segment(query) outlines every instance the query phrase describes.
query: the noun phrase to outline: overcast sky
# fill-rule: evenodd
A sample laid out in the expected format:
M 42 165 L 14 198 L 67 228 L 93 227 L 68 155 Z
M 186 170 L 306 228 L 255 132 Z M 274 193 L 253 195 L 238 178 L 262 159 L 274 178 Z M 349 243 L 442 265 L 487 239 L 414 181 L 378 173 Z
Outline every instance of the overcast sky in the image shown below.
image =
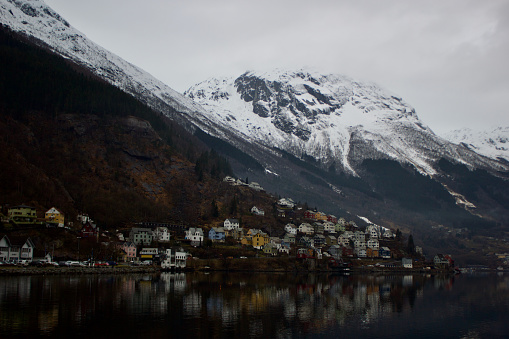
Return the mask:
M 277 67 L 311 67 L 327 73 L 344 74 L 359 80 L 373 81 L 397 94 L 415 108 L 419 117 L 438 134 L 461 127 L 480 129 L 509 125 L 509 0 L 360 0 L 352 1 L 330 0 L 90 0 L 46 0 L 47 4 L 63 16 L 72 25 L 98 44 L 147 71 L 180 93 L 194 84 L 214 76 L 237 76 L 248 70 L 267 70 Z

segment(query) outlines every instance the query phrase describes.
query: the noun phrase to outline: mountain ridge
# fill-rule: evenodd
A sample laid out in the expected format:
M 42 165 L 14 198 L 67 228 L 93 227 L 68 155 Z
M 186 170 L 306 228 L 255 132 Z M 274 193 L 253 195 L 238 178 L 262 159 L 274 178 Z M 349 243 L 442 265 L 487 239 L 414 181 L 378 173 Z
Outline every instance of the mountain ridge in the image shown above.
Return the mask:
M 355 142 L 368 145 L 367 158 L 383 154 L 402 163 L 411 163 L 421 172 L 432 176 L 438 174 L 435 164 L 442 157 L 475 167 L 491 168 L 508 171 L 507 166 L 479 156 L 461 145 L 455 145 L 439 137 L 419 119 L 414 109 L 396 95 L 373 84 L 365 84 L 342 75 L 324 74 L 304 69 L 289 71 L 278 69 L 272 72 L 247 72 L 235 78 L 209 79 L 191 87 L 184 94 L 201 104 L 208 112 L 210 119 L 227 126 L 255 142 L 287 151 L 300 158 L 310 156 L 327 168 L 334 162 L 343 166 L 337 169 L 357 176 L 354 164 L 364 159 L 350 153 Z
M 450 143 L 437 136 L 419 120 L 414 110 L 395 94 L 379 91 L 375 85 L 364 87 L 359 83 L 349 79 L 357 92 L 347 86 L 326 90 L 318 86 L 324 81 L 318 76 L 292 77 L 301 82 L 297 88 L 285 85 L 283 81 L 263 81 L 257 73 L 247 73 L 232 80 L 230 91 L 221 89 L 225 79 L 216 81 L 213 97 L 220 101 L 233 100 L 244 108 L 248 102 L 252 111 L 232 110 L 230 115 L 210 110 L 212 104 L 202 102 L 203 106 L 176 92 L 150 75 L 91 42 L 41 1 L 16 0 L 0 3 L 0 17 L 2 23 L 47 47 L 65 58 L 85 67 L 96 76 L 128 93 L 158 112 L 176 121 L 208 145 L 220 148 L 229 157 L 236 175 L 258 182 L 270 192 L 284 195 L 319 206 L 324 212 L 342 215 L 361 215 L 375 222 L 425 234 L 435 225 L 445 224 L 459 227 L 466 225 L 476 231 L 505 232 L 509 218 L 506 200 L 507 175 L 508 164 L 481 156 L 463 146 Z M 328 80 L 345 81 L 346 77 L 332 76 Z M 243 117 L 242 125 L 237 128 L 232 124 Z M 345 127 L 334 129 L 346 121 L 352 122 Z M 455 197 L 461 197 L 466 202 L 460 205 Z M 477 206 L 475 211 L 468 209 L 472 205 Z M 342 138 L 331 138 L 334 133 Z M 358 114 L 364 119 L 359 123 Z
M 509 162 L 509 127 L 498 127 L 487 130 L 474 130 L 469 128 L 459 129 L 448 132 L 443 135 L 444 138 L 454 143 L 462 145 L 478 153 L 490 158 Z

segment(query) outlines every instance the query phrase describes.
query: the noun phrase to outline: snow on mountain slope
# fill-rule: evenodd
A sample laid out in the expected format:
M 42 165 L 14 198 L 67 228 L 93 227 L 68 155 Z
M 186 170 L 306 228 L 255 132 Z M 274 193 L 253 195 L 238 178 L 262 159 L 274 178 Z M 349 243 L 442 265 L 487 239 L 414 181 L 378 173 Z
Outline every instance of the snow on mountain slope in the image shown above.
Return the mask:
M 195 85 L 184 93 L 208 110 L 210 119 L 242 133 L 246 138 L 267 146 L 285 150 L 299 157 L 310 156 L 325 166 L 342 164 L 340 169 L 356 174 L 356 164 L 367 158 L 389 158 L 400 162 L 413 164 L 418 170 L 429 175 L 436 175 L 434 163 L 442 157 L 473 166 L 493 166 L 493 162 L 478 156 L 463 147 L 452 144 L 437 136 L 419 120 L 413 108 L 397 96 L 373 84 L 364 84 L 343 76 L 330 74 L 326 75 L 305 69 L 289 71 L 279 69 L 269 72 L 247 72 L 236 78 L 211 79 Z
M 452 131 L 444 135 L 444 138 L 456 144 L 461 144 L 478 153 L 493 159 L 504 159 L 509 162 L 509 127 L 499 127 L 492 130 L 486 131 L 475 131 L 471 129 L 461 129 Z
M 189 114 L 200 109 L 193 101 L 186 98 L 149 74 L 89 40 L 86 36 L 74 28 L 64 19 L 41 0 L 1 0 L 0 5 L 0 23 L 7 26 L 12 30 L 37 39 L 46 44 L 55 52 L 89 69 L 97 75 L 123 90 L 143 100 L 148 104 L 154 106 L 160 106 L 164 102 L 180 112 Z M 169 109 L 166 107 L 158 107 L 164 111 Z
M 198 127 L 208 133 L 224 140 L 250 155 L 270 170 L 280 156 L 277 149 L 281 149 L 301 158 L 312 156 L 323 168 L 334 165 L 337 169 L 356 174 L 357 166 L 365 159 L 387 158 L 414 165 L 420 172 L 432 175 L 436 174 L 434 163 L 443 157 L 475 167 L 508 170 L 503 164 L 477 155 L 465 147 L 452 144 L 438 137 L 419 120 L 413 109 L 400 98 L 372 84 L 362 84 L 344 76 L 320 74 L 303 70 L 290 72 L 281 70 L 264 73 L 246 73 L 235 79 L 223 79 L 207 81 L 193 87 L 183 96 L 149 74 L 94 43 L 74 28 L 41 0 L 0 0 L 0 22 L 13 30 L 37 39 L 57 53 L 89 69 L 95 74 L 193 130 Z

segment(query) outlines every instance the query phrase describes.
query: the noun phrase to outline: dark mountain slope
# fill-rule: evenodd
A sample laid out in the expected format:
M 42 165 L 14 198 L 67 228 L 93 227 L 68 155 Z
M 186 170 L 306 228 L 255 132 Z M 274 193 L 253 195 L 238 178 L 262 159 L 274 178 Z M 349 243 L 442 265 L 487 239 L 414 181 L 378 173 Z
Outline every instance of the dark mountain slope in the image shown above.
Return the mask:
M 41 209 L 57 206 L 69 217 L 83 210 L 93 216 L 99 223 L 113 227 L 128 222 L 154 219 L 190 223 L 207 214 L 209 206 L 199 198 L 212 195 L 204 191 L 217 189 L 217 179 L 231 173 L 228 163 L 183 129 L 116 88 L 76 70 L 81 68 L 30 43 L 2 27 L 0 31 L 0 164 L 0 204 L 30 203 Z M 208 160 L 200 167 L 200 183 L 193 163 L 205 154 Z M 204 203 L 204 213 L 196 213 Z

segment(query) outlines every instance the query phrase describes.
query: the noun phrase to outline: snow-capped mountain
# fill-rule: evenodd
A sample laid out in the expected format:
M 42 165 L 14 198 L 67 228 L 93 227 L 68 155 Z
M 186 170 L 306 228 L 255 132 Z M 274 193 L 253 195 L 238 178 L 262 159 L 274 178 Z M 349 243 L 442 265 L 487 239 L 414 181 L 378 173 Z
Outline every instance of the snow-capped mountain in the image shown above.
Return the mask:
M 479 156 L 464 147 L 453 144 L 435 135 L 432 130 L 420 121 L 413 108 L 398 96 L 373 84 L 362 83 L 342 75 L 324 74 L 304 69 L 291 71 L 277 69 L 269 72 L 247 72 L 236 78 L 210 79 L 194 86 L 184 93 L 208 110 L 210 119 L 243 135 L 246 139 L 291 153 L 299 158 L 311 157 L 328 169 L 332 163 L 338 170 L 356 174 L 356 167 L 365 159 L 387 158 L 406 164 L 411 164 L 421 172 L 432 176 L 438 173 L 434 163 L 442 158 L 467 164 L 472 167 L 496 167 L 502 169 L 502 165 Z
M 503 159 L 509 162 L 509 127 L 499 127 L 491 130 L 483 131 L 477 131 L 470 129 L 461 129 L 452 131 L 444 135 L 444 138 L 456 144 L 461 144 L 478 153 L 493 159 Z
M 469 146 L 454 144 L 438 136 L 419 120 L 414 109 L 398 96 L 375 85 L 362 83 L 340 75 L 323 74 L 307 70 L 290 71 L 248 72 L 232 79 L 213 79 L 197 84 L 181 95 L 149 74 L 94 43 L 74 28 L 41 0 L 0 0 L 0 23 L 30 40 L 87 69 L 98 77 L 132 95 L 152 108 L 181 124 L 210 146 L 228 156 L 238 176 L 247 176 L 269 190 L 322 206 L 328 211 L 341 210 L 383 220 L 383 213 L 392 222 L 403 206 L 410 213 L 417 209 L 422 212 L 422 224 L 429 224 L 430 215 L 435 217 L 434 222 L 441 223 L 463 217 L 464 209 L 457 211 L 457 197 L 464 197 L 466 206 L 472 198 L 478 214 L 482 208 L 489 217 L 509 220 L 509 210 L 505 201 L 507 181 L 499 176 L 509 171 L 509 163 L 476 154 Z M 464 164 L 469 170 L 484 169 L 489 177 L 478 183 L 475 175 L 459 170 Z M 400 222 L 408 222 L 403 213 Z M 487 181 L 494 183 L 486 189 Z
M 278 157 L 277 149 L 283 150 L 300 158 L 312 157 L 325 167 L 334 163 L 337 170 L 357 174 L 356 166 L 366 158 L 387 158 L 414 165 L 420 172 L 435 176 L 434 162 L 442 157 L 477 167 L 503 169 L 499 163 L 478 156 L 465 147 L 452 144 L 438 137 L 418 119 L 414 109 L 397 96 L 372 84 L 364 84 L 340 75 L 324 75 L 314 72 L 302 70 L 292 72 L 279 70 L 266 73 L 246 73 L 235 79 L 213 79 L 194 86 L 183 96 L 149 74 L 87 39 L 85 35 L 75 29 L 41 0 L 10 0 L 0 2 L 0 17 L 1 23 L 16 31 L 38 40 L 59 54 L 87 68 L 100 77 L 136 97 L 153 108 L 193 129 L 197 128 L 226 141 L 254 157 L 270 170 L 273 162 L 267 156 Z M 265 152 L 264 160 L 258 155 Z
M 41 0 L 1 0 L 0 5 L 0 23 L 14 31 L 35 39 L 46 47 L 88 69 L 101 78 L 138 98 L 149 105 L 162 111 L 169 115 L 175 110 L 183 114 L 189 114 L 200 109 L 193 101 L 186 98 L 149 74 L 89 40 L 85 35 L 74 28 L 63 18 Z

